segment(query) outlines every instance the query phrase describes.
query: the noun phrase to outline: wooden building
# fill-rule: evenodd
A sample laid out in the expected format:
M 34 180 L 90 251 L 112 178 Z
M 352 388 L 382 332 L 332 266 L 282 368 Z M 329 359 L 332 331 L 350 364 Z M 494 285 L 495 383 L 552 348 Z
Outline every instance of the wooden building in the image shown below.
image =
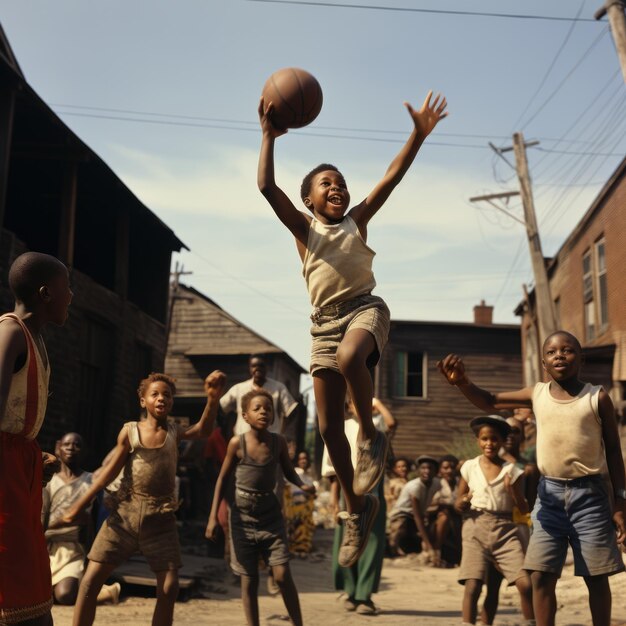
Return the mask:
M 262 355 L 267 365 L 267 376 L 283 383 L 296 400 L 299 396 L 300 376 L 306 372 L 293 358 L 280 348 L 237 320 L 209 298 L 191 287 L 180 285 L 173 291 L 165 371 L 177 379 L 177 393 L 174 410 L 175 416 L 195 420 L 200 416 L 206 402 L 206 397 L 203 390 L 203 380 L 213 370 L 220 369 L 228 376 L 227 386 L 249 379 L 248 359 L 251 354 Z M 305 414 L 301 410 L 295 423 L 293 435 L 301 445 L 304 436 Z
M 604 386 L 610 393 L 621 415 L 624 416 L 626 383 L 626 299 L 623 294 L 626 283 L 626 157 L 606 183 L 585 214 L 547 265 L 550 290 L 555 306 L 559 327 L 572 333 L 581 341 L 585 357 L 584 379 Z M 522 317 L 522 337 L 525 377 L 529 383 L 541 379 L 540 348 L 537 342 L 535 311 L 535 293 L 531 292 L 515 312 Z
M 392 443 L 395 455 L 405 455 L 412 459 L 422 454 L 441 455 L 445 453 L 458 453 L 460 448 L 467 448 L 467 442 L 472 436 L 468 426 L 469 419 L 481 413 L 455 388 L 448 384 L 437 368 L 437 362 L 451 352 L 462 356 L 474 382 L 494 392 L 522 387 L 522 372 L 519 325 L 492 324 L 493 308 L 482 303 L 474 308 L 474 323 L 466 323 L 392 320 L 389 340 L 375 373 L 376 394 L 391 411 L 398 422 L 398 429 Z
M 152 370 L 162 370 L 165 351 L 169 274 L 172 251 L 178 251 L 185 244 L 142 203 L 95 153 L 82 142 L 28 85 L 0 25 L 0 311 L 13 310 L 13 301 L 7 282 L 8 267 L 19 254 L 31 250 L 54 254 L 70 267 L 74 296 L 68 321 L 63 328 L 48 328 L 45 332 L 52 370 L 51 391 L 46 419 L 40 438 L 43 449 L 53 450 L 55 440 L 69 429 L 83 434 L 90 454 L 88 466 L 95 466 L 112 445 L 122 423 L 138 415 L 137 382 Z

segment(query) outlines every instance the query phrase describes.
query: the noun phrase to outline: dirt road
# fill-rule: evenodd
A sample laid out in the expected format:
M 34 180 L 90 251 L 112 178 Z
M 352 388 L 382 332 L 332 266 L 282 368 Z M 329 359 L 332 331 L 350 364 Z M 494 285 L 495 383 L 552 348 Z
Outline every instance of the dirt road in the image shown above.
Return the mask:
M 332 587 L 330 572 L 330 531 L 321 530 L 316 537 L 318 551 L 313 559 L 291 561 L 293 572 L 299 590 L 305 624 L 312 626 L 354 625 L 358 624 L 432 626 L 454 626 L 460 624 L 462 588 L 456 581 L 457 569 L 436 569 L 418 565 L 414 559 L 385 560 L 380 591 L 374 598 L 381 611 L 378 616 L 368 617 L 345 612 Z M 182 626 L 213 624 L 220 626 L 239 626 L 245 623 L 237 586 L 233 582 L 233 577 L 218 559 L 200 559 L 206 566 L 205 573 L 188 601 L 176 603 L 175 624 Z M 557 620 L 558 626 L 586 626 L 590 624 L 584 583 L 573 576 L 573 566 L 567 566 L 558 587 L 559 610 Z M 122 600 L 118 606 L 99 606 L 95 625 L 150 625 L 154 599 L 128 594 L 137 590 L 126 587 L 123 591 Z M 260 602 L 261 623 L 270 626 L 288 623 L 282 599 L 267 594 L 263 575 Z M 614 626 L 626 626 L 626 574 L 612 577 Z M 520 622 L 516 592 L 503 588 L 497 626 L 513 626 Z M 53 611 L 56 626 L 71 626 L 72 607 L 55 607 Z

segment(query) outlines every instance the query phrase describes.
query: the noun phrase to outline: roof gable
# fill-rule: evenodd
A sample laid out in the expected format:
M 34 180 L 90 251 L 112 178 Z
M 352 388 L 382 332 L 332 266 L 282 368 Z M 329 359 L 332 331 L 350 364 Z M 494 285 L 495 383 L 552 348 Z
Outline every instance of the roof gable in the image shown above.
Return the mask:
M 1 24 L 0 25 L 0 59 L 17 74 L 24 80 L 24 75 L 18 63 Z

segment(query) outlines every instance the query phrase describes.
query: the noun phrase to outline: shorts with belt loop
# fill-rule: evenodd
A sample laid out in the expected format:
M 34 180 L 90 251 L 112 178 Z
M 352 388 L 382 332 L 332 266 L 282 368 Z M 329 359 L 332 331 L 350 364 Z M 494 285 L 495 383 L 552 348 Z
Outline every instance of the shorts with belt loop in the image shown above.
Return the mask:
M 367 361 L 368 368 L 374 367 L 377 363 L 387 342 L 390 325 L 390 311 L 381 297 L 366 294 L 343 302 L 316 308 L 311 315 L 312 325 L 311 329 L 312 341 L 310 371 L 313 375 L 317 370 L 328 369 L 340 372 L 336 357 L 337 350 L 346 333 L 357 328 L 366 330 L 373 335 L 376 345 L 376 349 L 369 357 Z

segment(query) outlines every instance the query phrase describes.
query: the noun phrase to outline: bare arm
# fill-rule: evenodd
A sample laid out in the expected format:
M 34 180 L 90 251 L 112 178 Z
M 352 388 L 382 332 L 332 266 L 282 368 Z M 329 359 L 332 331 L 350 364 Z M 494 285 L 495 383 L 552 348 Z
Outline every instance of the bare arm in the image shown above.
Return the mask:
M 116 447 L 114 449 L 109 463 L 96 473 L 94 473 L 94 479 L 90 487 L 83 495 L 80 499 L 76 501 L 72 507 L 63 518 L 64 523 L 73 523 L 81 511 L 92 501 L 99 491 L 103 489 L 111 483 L 118 475 L 124 466 L 130 451 L 130 443 L 127 428 L 123 427 L 119 433 Z
M 219 405 L 219 400 L 223 392 L 226 379 L 226 375 L 218 369 L 207 376 L 204 382 L 204 387 L 207 397 L 207 401 L 201 417 L 199 421 L 188 428 L 179 432 L 179 439 L 198 439 L 208 437 L 213 429 Z
M 436 364 L 451 385 L 455 385 L 468 400 L 478 408 L 488 413 L 504 409 L 523 408 L 532 408 L 532 388 L 525 388 L 514 391 L 500 392 L 494 394 L 473 384 L 467 375 L 462 359 L 457 354 L 450 354 Z
M 432 95 L 430 90 L 419 112 L 415 111 L 408 102 L 404 103 L 414 123 L 414 128 L 406 143 L 391 163 L 382 179 L 363 202 L 353 208 L 350 212 L 362 235 L 365 239 L 367 224 L 388 198 L 394 188 L 398 185 L 413 162 L 423 142 L 432 131 L 439 121 L 447 116 L 446 107 L 447 103 L 445 98 L 438 94 L 431 103 Z
M 460 513 L 462 513 L 470 507 L 471 499 L 471 495 L 469 492 L 469 488 L 468 484 L 464 478 L 460 476 L 457 492 L 457 498 L 455 504 L 455 509 Z
M 315 493 L 315 487 L 312 485 L 305 485 L 295 470 L 291 461 L 289 458 L 288 449 L 286 439 L 282 436 L 280 436 L 280 453 L 279 460 L 281 468 L 286 479 L 293 484 L 294 484 L 304 491 L 310 493 Z
M 16 321 L 9 319 L 0 324 L 0 415 L 4 415 L 9 392 L 12 379 L 18 360 L 26 362 L 27 349 L 26 339 L 23 331 Z
M 374 411 L 378 411 L 381 415 L 386 426 L 389 431 L 394 431 L 397 426 L 397 421 L 387 407 L 377 398 L 373 398 L 373 407 Z
M 266 105 L 261 97 L 258 111 L 262 130 L 262 141 L 259 158 L 257 179 L 258 187 L 262 194 L 270 204 L 279 219 L 290 231 L 301 246 L 306 246 L 310 218 L 296 208 L 289 198 L 276 184 L 274 170 L 274 147 L 275 139 L 286 132 L 275 128 L 270 121 L 273 106 L 271 102 Z
M 616 492 L 625 488 L 625 470 L 616 418 L 613 404 L 607 392 L 602 389 L 599 399 L 599 413 L 602 424 L 602 435 L 605 448 L 606 458 L 609 474 L 613 488 Z M 618 533 L 618 543 L 626 546 L 626 526 L 625 522 L 626 504 L 623 498 L 615 496 L 615 503 L 613 519 Z
M 217 526 L 217 515 L 220 503 L 224 495 L 224 488 L 229 478 L 237 463 L 237 456 L 240 446 L 239 436 L 234 436 L 229 442 L 226 455 L 216 482 L 212 504 L 205 535 L 207 539 L 214 539 Z
M 415 497 L 411 496 L 411 502 L 414 520 L 420 537 L 421 537 L 423 549 L 432 550 L 432 546 L 424 523 L 423 514 L 419 502 Z

